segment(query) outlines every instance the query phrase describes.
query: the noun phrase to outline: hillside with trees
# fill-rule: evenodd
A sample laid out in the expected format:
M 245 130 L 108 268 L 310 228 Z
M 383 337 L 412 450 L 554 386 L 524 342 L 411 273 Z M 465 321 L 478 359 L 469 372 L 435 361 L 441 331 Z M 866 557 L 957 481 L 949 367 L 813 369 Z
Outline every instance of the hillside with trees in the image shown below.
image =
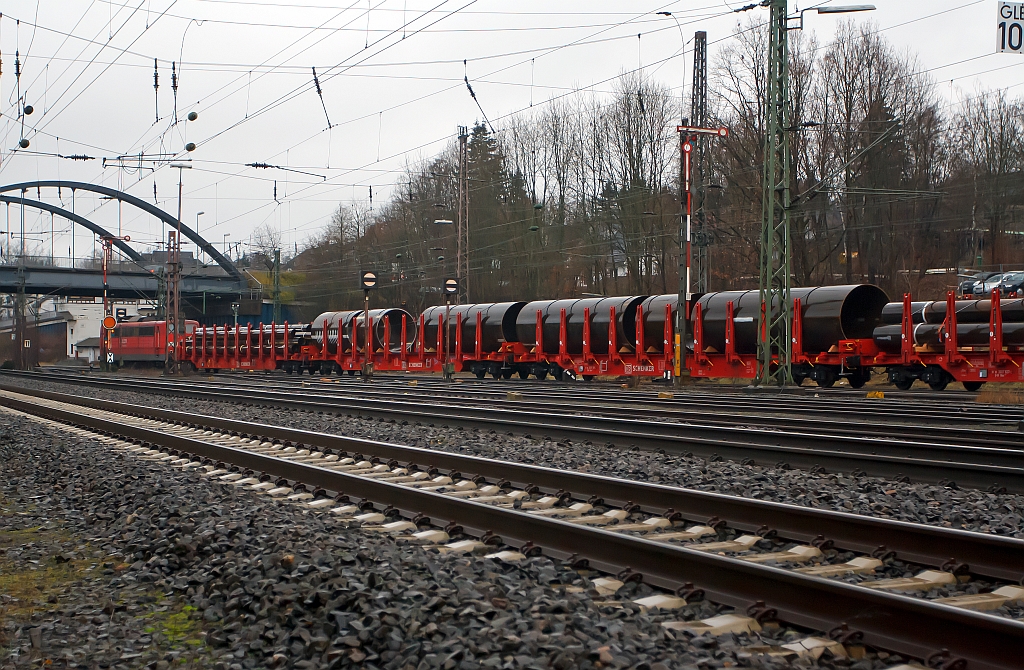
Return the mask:
M 825 45 L 802 33 L 791 38 L 794 286 L 856 282 L 876 283 L 894 297 L 908 290 L 929 298 L 956 282 L 956 271 L 1021 265 L 1024 143 L 1015 126 L 1024 111 L 1024 103 L 1003 90 L 962 91 L 947 101 L 913 54 L 894 48 L 873 26 L 850 23 Z M 680 210 L 677 122 L 690 107 L 651 75 L 625 74 L 608 94 L 580 90 L 503 121 L 493 134 L 484 123 L 472 126 L 468 142 L 469 174 L 470 299 L 476 302 L 602 294 L 650 294 L 676 291 Z M 359 305 L 358 270 L 375 268 L 383 279 L 377 302 L 405 306 L 414 311 L 441 302 L 440 281 L 455 274 L 455 230 L 433 221 L 456 218 L 458 150 L 455 138 L 448 148 L 422 164 L 409 167 L 386 204 L 377 208 L 341 206 L 293 263 L 309 280 L 296 290 L 311 312 Z M 766 34 L 753 23 L 742 26 L 709 63 L 709 97 L 714 123 L 730 127 L 730 137 L 712 142 L 713 167 L 706 199 L 712 290 L 756 288 L 760 219 Z

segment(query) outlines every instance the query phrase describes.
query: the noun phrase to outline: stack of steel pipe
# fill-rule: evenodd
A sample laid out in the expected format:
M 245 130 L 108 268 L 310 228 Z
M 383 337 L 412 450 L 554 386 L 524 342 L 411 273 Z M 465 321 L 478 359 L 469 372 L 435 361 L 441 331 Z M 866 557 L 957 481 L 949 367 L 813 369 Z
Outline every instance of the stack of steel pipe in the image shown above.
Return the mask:
M 359 348 L 363 349 L 364 329 L 364 310 L 347 310 L 343 311 L 321 313 L 309 326 L 312 341 L 323 347 L 325 324 L 327 333 L 327 350 L 330 355 L 336 355 L 340 336 L 343 354 L 352 350 L 350 341 L 353 323 L 356 325 Z M 417 321 L 405 310 L 396 308 L 370 309 L 368 313 L 372 324 L 372 351 L 384 351 L 385 330 L 388 329 L 388 351 L 400 351 L 402 339 L 402 321 L 404 316 L 406 325 L 406 347 L 410 350 L 417 336 Z
M 991 313 L 991 300 L 959 300 L 954 303 L 957 323 L 957 345 L 967 347 L 989 346 L 990 333 L 989 324 Z M 911 313 L 912 327 L 910 336 L 913 346 L 936 349 L 943 347 L 942 328 L 948 310 L 947 301 L 911 302 Z M 874 329 L 873 338 L 879 349 L 891 353 L 899 352 L 901 348 L 903 302 L 893 302 L 886 305 L 882 311 L 882 324 Z M 1024 299 L 1000 301 L 1003 324 L 1003 344 L 1009 346 L 1024 346 Z

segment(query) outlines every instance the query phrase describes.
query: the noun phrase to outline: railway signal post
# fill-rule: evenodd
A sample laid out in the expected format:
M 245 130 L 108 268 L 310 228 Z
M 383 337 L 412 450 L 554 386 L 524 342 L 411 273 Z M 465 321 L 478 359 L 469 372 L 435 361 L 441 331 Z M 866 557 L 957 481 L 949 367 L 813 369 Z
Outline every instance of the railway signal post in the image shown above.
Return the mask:
M 130 241 L 130 236 L 101 236 L 102 250 L 103 294 L 103 331 L 101 335 L 101 357 L 103 369 L 108 369 L 113 362 L 108 355 L 110 349 L 109 342 L 110 334 L 116 324 L 116 319 L 111 313 L 112 309 L 109 301 L 108 268 L 112 255 L 112 245 L 114 241 Z
M 364 291 L 364 308 L 363 319 L 364 341 L 364 350 L 366 353 L 361 371 L 361 375 L 364 381 L 371 380 L 373 372 L 371 332 L 369 321 L 369 299 L 370 291 L 376 287 L 378 281 L 376 273 L 372 271 L 363 271 L 361 274 L 361 285 Z M 338 340 L 340 346 L 341 341 L 341 335 L 339 331 Z M 327 336 L 325 331 L 324 338 Z
M 677 312 L 675 352 L 675 369 L 674 374 L 677 385 L 681 384 L 686 364 L 687 323 L 689 312 L 689 302 L 691 298 L 691 248 L 692 188 L 693 149 L 698 136 L 713 136 L 724 137 L 728 136 L 728 128 L 722 127 L 712 128 L 686 125 L 684 119 L 684 124 L 676 127 L 681 136 L 681 164 L 682 190 L 685 194 L 686 204 L 680 235 L 679 266 L 679 290 Z
M 449 335 L 451 331 L 449 322 L 451 299 L 453 295 L 457 295 L 459 291 L 459 280 L 454 278 L 450 278 L 445 280 L 443 288 L 445 296 L 445 317 L 444 340 L 444 363 L 442 367 L 442 372 L 444 380 L 451 380 L 454 376 L 454 363 L 451 362 L 450 339 Z

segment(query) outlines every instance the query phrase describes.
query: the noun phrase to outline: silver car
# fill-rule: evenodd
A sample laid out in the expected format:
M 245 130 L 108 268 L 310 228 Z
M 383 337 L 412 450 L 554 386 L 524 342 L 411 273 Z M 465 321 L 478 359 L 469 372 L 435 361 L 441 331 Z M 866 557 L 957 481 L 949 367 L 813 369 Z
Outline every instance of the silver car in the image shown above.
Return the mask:
M 973 293 L 975 297 L 980 298 L 990 297 L 992 290 L 996 289 L 1005 276 L 1012 273 L 998 273 L 974 284 Z

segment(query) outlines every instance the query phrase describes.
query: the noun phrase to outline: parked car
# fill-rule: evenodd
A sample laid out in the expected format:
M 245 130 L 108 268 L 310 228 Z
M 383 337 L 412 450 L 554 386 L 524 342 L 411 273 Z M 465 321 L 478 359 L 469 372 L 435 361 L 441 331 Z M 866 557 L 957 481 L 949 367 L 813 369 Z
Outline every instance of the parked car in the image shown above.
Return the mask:
M 1024 297 L 1024 272 L 1010 272 L 1004 274 L 999 284 L 1000 294 L 1006 297 Z
M 975 298 L 981 298 L 990 297 L 992 290 L 998 287 L 1003 277 L 1006 273 L 993 273 L 985 279 L 975 282 L 971 292 Z
M 969 298 L 974 296 L 974 285 L 980 281 L 983 281 L 998 273 L 994 272 L 980 272 L 972 275 L 958 275 L 962 278 L 958 285 L 957 292 L 960 297 Z

